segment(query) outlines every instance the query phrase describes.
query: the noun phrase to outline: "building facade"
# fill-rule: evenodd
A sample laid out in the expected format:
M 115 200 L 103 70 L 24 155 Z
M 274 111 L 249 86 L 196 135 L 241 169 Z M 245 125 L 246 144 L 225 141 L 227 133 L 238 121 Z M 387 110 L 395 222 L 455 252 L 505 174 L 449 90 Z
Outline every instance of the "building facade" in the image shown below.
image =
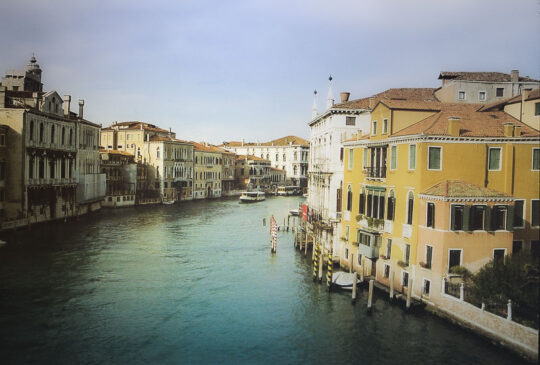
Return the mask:
M 194 160 L 193 164 L 194 168 L 193 187 L 193 199 L 218 198 L 222 196 L 222 170 L 223 166 L 222 157 L 223 153 L 221 149 L 204 143 L 190 142 L 193 146 L 194 156 Z

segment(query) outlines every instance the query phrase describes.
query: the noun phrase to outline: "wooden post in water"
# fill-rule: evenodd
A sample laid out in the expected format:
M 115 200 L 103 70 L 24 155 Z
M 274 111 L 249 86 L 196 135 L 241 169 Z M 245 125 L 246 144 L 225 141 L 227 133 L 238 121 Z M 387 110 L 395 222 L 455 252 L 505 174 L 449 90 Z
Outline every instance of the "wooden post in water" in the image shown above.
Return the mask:
M 308 235 L 307 234 L 307 229 L 306 227 L 306 231 L 304 243 L 304 256 L 307 256 L 308 243 L 307 242 Z
M 320 282 L 322 281 L 323 271 L 324 253 L 324 247 L 321 247 L 320 249 L 319 262 L 319 266 L 318 281 Z
M 373 288 L 374 284 L 374 280 L 372 279 L 370 279 L 369 284 L 368 301 L 367 306 L 368 310 L 371 310 L 372 306 Z
M 352 273 L 353 271 L 353 255 L 354 254 L 350 253 L 349 262 L 349 273 Z
M 317 268 L 318 262 L 318 247 L 317 247 L 314 242 L 313 253 L 313 281 L 316 281 L 318 270 L 318 266 Z
M 407 288 L 407 292 L 406 305 L 406 309 L 409 309 L 411 304 L 412 287 L 413 281 L 414 280 L 410 279 Z
M 332 248 L 331 248 L 328 254 L 328 258 L 327 277 L 327 282 L 328 290 L 331 291 L 332 286 L 333 266 L 333 261 Z
M 360 282 L 363 283 L 364 281 L 364 264 L 362 261 L 362 264 L 360 266 Z
M 394 298 L 394 280 L 395 272 L 392 270 L 390 274 L 390 300 L 393 300 Z
M 352 296 L 352 303 L 354 304 L 356 300 L 357 294 L 357 283 L 358 275 L 356 271 L 353 276 Z

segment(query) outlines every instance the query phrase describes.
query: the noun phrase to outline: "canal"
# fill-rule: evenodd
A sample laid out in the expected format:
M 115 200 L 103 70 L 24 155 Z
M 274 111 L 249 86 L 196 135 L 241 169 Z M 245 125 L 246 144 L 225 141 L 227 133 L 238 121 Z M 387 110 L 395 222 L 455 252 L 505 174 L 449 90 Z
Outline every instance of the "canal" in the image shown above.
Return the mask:
M 157 364 L 198 363 L 289 364 L 401 363 L 488 364 L 516 364 L 523 360 L 501 348 L 427 313 L 407 314 L 376 294 L 372 313 L 367 315 L 365 307 L 367 293 L 361 291 L 357 305 L 351 305 L 349 293 L 328 293 L 325 286 L 312 283 L 310 262 L 294 250 L 291 233 L 279 233 L 277 256 L 270 255 L 268 229 L 261 221 L 274 213 L 281 223 L 288 210 L 297 206 L 299 199 L 292 197 L 272 198 L 253 204 L 239 204 L 236 199 L 190 202 L 174 205 L 104 210 L 72 222 L 35 226 L 28 230 L 2 234 L 0 238 L 9 242 L 0 248 L 0 358 L 3 364 L 20 363 L 72 364 L 76 363 Z

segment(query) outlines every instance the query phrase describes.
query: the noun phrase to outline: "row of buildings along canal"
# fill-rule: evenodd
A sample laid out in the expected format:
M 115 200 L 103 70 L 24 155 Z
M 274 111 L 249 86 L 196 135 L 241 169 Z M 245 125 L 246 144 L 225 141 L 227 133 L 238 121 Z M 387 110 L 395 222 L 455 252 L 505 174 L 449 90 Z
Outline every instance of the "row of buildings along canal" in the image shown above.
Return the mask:
M 43 92 L 42 70 L 33 56 L 25 69 L 6 71 L 0 86 L 0 229 L 10 229 L 35 223 L 78 216 L 105 207 L 116 207 L 228 196 L 247 189 L 273 191 L 281 185 L 297 186 L 299 191 L 307 186 L 308 142 L 300 137 L 288 136 L 264 143 L 226 142 L 219 146 L 178 139 L 175 133 L 144 121 L 116 122 L 106 127 L 84 119 L 84 100 L 78 100 L 78 113 L 71 112 L 71 95 L 62 96 L 56 91 Z

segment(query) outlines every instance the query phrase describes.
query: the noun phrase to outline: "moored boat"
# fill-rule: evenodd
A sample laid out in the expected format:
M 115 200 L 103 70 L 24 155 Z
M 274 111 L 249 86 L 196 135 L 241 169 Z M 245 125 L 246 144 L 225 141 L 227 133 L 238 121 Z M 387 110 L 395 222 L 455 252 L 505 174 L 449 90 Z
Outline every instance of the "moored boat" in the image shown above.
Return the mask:
M 256 191 L 254 192 L 243 192 L 240 197 L 240 202 L 247 202 L 245 203 L 261 201 L 265 200 L 265 193 L 263 192 Z

